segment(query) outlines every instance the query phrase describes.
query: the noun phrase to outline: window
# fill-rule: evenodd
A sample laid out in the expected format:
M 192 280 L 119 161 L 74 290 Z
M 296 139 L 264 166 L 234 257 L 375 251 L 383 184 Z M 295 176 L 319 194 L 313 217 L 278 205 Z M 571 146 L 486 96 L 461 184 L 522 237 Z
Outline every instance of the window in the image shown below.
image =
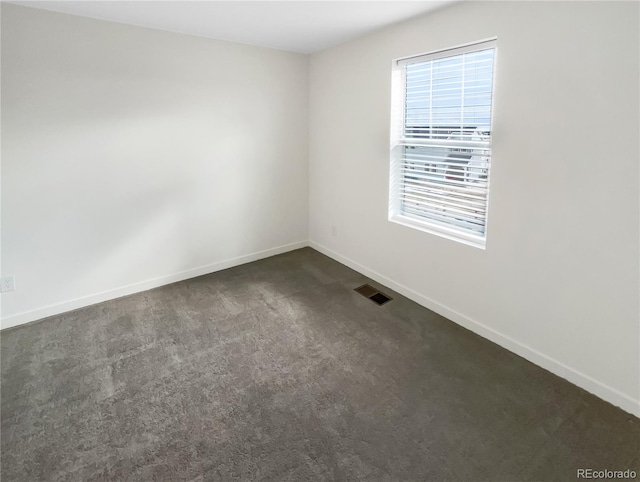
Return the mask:
M 483 248 L 485 244 L 491 158 L 491 126 L 495 49 L 495 39 L 457 48 L 394 61 L 393 72 L 390 191 L 389 216 L 390 220 Z

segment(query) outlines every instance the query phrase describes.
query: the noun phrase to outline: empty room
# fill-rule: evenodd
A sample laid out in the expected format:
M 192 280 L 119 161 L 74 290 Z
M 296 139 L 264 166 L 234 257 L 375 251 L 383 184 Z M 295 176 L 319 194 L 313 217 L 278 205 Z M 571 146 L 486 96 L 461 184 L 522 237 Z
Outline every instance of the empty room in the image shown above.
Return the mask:
M 1 312 L 0 457 L 2 481 L 521 481 L 632 480 L 640 478 L 640 3 L 631 1 L 13 1 L 1 3 Z

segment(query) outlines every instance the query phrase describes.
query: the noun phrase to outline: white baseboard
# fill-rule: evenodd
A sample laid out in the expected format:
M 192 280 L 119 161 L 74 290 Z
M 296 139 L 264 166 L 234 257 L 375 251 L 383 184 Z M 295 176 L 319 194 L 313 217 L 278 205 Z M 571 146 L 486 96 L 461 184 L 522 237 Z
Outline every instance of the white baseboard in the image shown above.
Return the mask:
M 606 401 L 613 404 L 640 418 L 640 400 L 635 400 L 631 397 L 542 353 L 492 329 L 483 324 L 472 319 L 387 277 L 362 265 L 357 262 L 311 240 L 309 246 L 337 261 L 386 286 L 421 305 L 433 311 L 483 337 L 580 387 Z
M 2 319 L 1 328 L 5 329 L 94 304 L 166 285 L 172 283 L 222 270 L 308 246 L 308 241 L 297 242 L 230 259 L 217 262 L 176 273 L 135 283 L 101 292 L 15 314 Z

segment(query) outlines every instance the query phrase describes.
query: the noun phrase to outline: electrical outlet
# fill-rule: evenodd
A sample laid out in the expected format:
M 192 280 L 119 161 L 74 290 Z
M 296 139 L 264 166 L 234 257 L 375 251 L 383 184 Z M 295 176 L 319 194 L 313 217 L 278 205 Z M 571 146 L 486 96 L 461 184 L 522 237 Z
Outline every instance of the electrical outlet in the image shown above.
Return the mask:
M 334 224 L 332 227 L 331 225 L 331 235 L 335 237 L 336 235 L 337 237 L 337 228 Z
M 9 275 L 11 276 L 2 277 L 0 283 L 0 292 L 3 292 L 2 293 L 15 290 L 15 278 L 13 275 Z

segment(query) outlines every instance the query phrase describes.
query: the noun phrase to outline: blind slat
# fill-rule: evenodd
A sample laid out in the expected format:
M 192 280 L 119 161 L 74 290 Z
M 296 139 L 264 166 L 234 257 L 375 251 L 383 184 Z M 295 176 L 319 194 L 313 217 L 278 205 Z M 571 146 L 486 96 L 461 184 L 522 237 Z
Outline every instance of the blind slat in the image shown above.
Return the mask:
M 401 192 L 419 197 L 423 197 L 426 199 L 436 198 L 444 200 L 449 199 L 453 200 L 457 204 L 466 206 L 481 207 L 486 206 L 487 198 L 488 197 L 480 195 L 474 196 L 466 196 L 462 194 L 452 194 L 449 190 L 423 188 L 412 185 L 404 185 Z
M 404 200 L 409 200 L 426 205 L 439 206 L 446 206 L 463 213 L 471 213 L 480 217 L 485 217 L 484 212 L 485 205 L 469 205 L 462 203 L 453 202 L 446 198 L 426 197 L 408 192 L 400 193 Z
M 426 190 L 447 197 L 454 195 L 458 198 L 468 199 L 475 201 L 486 201 L 487 197 L 486 194 L 487 194 L 486 190 L 473 191 L 467 188 L 463 188 L 459 189 L 454 186 L 449 186 L 442 184 L 436 183 L 422 182 L 408 181 L 400 185 L 401 189 L 409 188 Z
M 403 206 L 403 214 L 410 214 L 417 215 L 418 219 L 424 218 L 427 214 L 430 220 L 436 220 L 447 226 L 454 226 L 473 232 L 484 233 L 484 223 L 474 222 L 473 220 L 459 219 L 447 216 L 446 214 L 439 213 L 436 211 L 417 209 L 410 206 Z

